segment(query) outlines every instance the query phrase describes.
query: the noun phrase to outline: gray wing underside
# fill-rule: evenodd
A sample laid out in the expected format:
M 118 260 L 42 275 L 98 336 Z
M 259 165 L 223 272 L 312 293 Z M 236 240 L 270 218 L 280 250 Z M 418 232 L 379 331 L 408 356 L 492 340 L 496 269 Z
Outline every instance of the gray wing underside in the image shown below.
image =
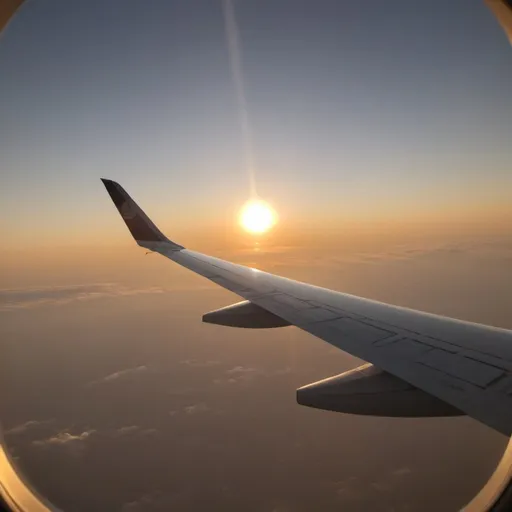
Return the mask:
M 433 395 L 492 428 L 508 436 L 512 434 L 512 331 L 461 321 L 390 305 L 288 279 L 185 249 L 164 236 L 119 184 L 108 180 L 103 181 L 113 200 L 139 245 L 164 256 L 309 333 L 352 355 L 368 362 Z

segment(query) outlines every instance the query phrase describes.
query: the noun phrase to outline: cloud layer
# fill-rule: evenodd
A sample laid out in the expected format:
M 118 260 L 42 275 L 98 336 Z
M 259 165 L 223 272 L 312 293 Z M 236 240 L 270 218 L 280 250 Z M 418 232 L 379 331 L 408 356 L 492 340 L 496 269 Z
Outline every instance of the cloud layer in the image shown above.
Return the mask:
M 97 283 L 95 284 L 31 288 L 9 289 L 4 289 L 0 290 L 0 311 L 9 311 L 23 309 L 31 309 L 46 306 L 55 306 L 62 305 L 77 301 L 88 301 L 96 299 L 130 296 L 144 294 L 162 294 L 168 290 L 158 287 L 136 288 L 130 288 L 119 284 L 111 283 Z

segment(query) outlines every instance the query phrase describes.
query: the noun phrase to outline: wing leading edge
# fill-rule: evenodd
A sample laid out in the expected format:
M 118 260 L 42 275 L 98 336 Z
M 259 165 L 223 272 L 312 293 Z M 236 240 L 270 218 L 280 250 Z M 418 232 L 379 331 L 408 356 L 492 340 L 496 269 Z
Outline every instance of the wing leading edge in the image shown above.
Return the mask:
M 119 184 L 110 180 L 102 180 L 129 229 L 139 245 L 164 256 L 245 299 L 282 319 L 284 323 L 293 325 L 355 356 L 364 360 L 445 402 L 505 435 L 512 434 L 512 331 L 457 320 L 390 305 L 295 281 L 189 250 L 167 239 Z

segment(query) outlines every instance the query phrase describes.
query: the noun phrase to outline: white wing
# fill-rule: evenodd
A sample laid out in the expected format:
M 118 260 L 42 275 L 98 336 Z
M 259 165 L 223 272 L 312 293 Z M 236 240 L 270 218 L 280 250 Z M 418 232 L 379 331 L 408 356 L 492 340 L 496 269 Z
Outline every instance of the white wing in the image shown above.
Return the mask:
M 292 324 L 353 355 L 364 360 L 435 397 L 506 435 L 512 434 L 512 331 L 505 330 L 456 320 L 377 302 L 291 280 L 188 250 L 168 240 L 148 218 L 118 183 L 108 180 L 102 180 L 138 244 L 162 255 L 220 285 L 283 321 L 280 325 Z

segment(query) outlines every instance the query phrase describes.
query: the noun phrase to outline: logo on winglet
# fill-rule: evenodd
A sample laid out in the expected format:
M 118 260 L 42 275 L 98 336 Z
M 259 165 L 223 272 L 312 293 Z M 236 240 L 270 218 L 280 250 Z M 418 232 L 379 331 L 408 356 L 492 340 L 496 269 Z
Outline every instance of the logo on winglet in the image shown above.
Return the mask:
M 125 201 L 122 205 L 120 209 L 120 213 L 123 219 L 126 220 L 130 220 L 134 219 L 137 215 L 137 212 L 134 206 L 127 201 Z

